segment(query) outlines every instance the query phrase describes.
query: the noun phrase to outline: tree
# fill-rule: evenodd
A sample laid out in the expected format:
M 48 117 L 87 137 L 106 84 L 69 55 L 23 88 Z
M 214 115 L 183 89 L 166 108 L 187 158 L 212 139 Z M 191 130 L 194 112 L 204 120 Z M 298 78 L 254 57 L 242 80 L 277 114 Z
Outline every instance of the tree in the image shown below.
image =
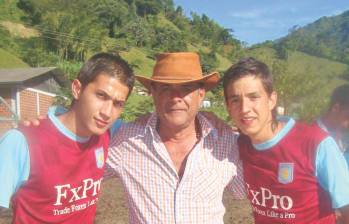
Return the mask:
M 138 18 L 136 18 L 125 25 L 126 29 L 125 31 L 127 34 L 128 39 L 129 39 L 138 47 L 143 47 L 149 45 L 154 37 L 154 30 L 149 25 L 145 19 L 137 17 Z
M 136 101 L 138 102 L 137 105 L 135 105 L 131 103 L 127 103 L 125 107 L 124 111 L 121 115 L 121 119 L 125 121 L 133 121 L 140 116 L 154 111 L 153 101 L 151 97 L 147 96 L 142 96 L 142 100 Z M 127 102 L 135 101 L 134 97 L 141 97 L 139 96 L 131 95 L 130 99 L 131 98 L 133 98 L 133 100 L 131 99 Z
M 105 27 L 108 28 L 109 37 L 116 37 L 116 31 L 120 26 L 120 30 L 122 25 L 128 17 L 129 9 L 129 7 L 125 1 L 121 0 L 100 0 L 102 1 L 94 2 L 95 6 L 95 8 L 94 12 Z
M 186 44 L 183 37 L 181 33 L 169 27 L 157 27 L 155 30 L 155 38 L 152 47 L 156 48 L 160 51 L 168 52 L 179 51 L 185 51 L 186 49 Z
M 218 61 L 215 52 L 212 51 L 208 53 L 202 52 L 204 51 L 199 51 L 199 53 L 201 61 L 201 66 L 204 73 L 207 73 L 212 71 L 218 67 Z
M 137 14 L 140 16 L 145 17 L 148 15 L 155 15 L 159 13 L 161 9 L 161 5 L 157 2 L 153 0 L 138 0 L 135 2 L 137 9 Z

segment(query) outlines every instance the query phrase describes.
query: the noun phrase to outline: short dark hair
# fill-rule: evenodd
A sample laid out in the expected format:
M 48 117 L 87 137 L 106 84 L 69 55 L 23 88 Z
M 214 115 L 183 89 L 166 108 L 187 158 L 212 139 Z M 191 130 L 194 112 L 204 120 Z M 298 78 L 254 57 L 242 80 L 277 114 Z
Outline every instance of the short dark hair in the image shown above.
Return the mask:
M 273 82 L 271 73 L 267 65 L 266 64 L 251 57 L 247 57 L 249 58 L 244 58 L 242 59 L 237 63 L 233 65 L 224 73 L 223 80 L 224 95 L 227 96 L 226 94 L 227 88 L 230 83 L 247 76 L 254 76 L 260 78 L 265 89 L 268 94 L 271 94 L 273 91 Z
M 266 64 L 252 57 L 248 57 L 242 59 L 235 64 L 230 67 L 224 74 L 223 80 L 224 96 L 226 101 L 228 96 L 227 90 L 228 86 L 232 83 L 243 77 L 252 76 L 256 77 L 260 79 L 265 90 L 270 96 L 273 92 L 273 81 L 271 72 Z M 277 125 L 276 114 L 277 116 L 276 108 L 272 109 L 273 124 L 272 128 Z
M 330 104 L 330 108 L 336 104 L 340 105 L 341 106 L 349 106 L 349 84 L 346 84 L 339 86 L 336 88 L 334 90 L 331 96 Z
M 110 53 L 97 53 L 90 58 L 82 67 L 79 73 L 77 78 L 81 83 L 83 87 L 84 87 L 94 80 L 96 77 L 102 73 L 115 78 L 125 85 L 129 88 L 129 95 L 133 88 L 134 84 L 134 80 L 135 80 L 133 71 L 127 62 L 117 55 Z

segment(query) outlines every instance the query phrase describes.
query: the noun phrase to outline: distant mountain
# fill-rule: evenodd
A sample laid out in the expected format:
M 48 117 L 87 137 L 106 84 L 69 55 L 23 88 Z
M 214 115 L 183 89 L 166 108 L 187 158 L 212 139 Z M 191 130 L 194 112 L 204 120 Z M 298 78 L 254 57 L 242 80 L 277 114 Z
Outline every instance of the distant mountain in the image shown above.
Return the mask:
M 287 36 L 277 41 L 275 45 L 280 49 L 285 48 L 292 50 L 298 50 L 309 54 L 326 58 L 347 63 L 349 63 L 349 10 L 339 15 L 330 17 L 323 17 L 308 25 L 303 27 L 294 27 Z

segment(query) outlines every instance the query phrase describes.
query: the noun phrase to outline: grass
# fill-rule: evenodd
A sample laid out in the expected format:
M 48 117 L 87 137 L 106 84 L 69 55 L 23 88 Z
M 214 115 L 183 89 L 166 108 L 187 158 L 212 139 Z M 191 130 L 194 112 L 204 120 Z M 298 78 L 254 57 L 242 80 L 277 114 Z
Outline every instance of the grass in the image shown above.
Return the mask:
M 223 72 L 226 71 L 232 64 L 232 62 L 228 59 L 219 54 L 216 54 L 217 59 L 219 63 L 219 65 L 217 69 L 217 70 L 221 72 L 222 70 Z
M 0 68 L 17 68 L 30 67 L 20 59 L 13 55 L 3 49 L 0 48 Z
M 122 52 L 120 53 L 123 58 L 128 61 L 128 62 L 133 68 L 135 72 L 135 74 L 145 76 L 151 76 L 153 69 L 154 64 L 155 66 L 155 61 L 148 57 L 147 53 L 145 50 L 137 48 L 131 48 L 131 50 L 127 52 Z

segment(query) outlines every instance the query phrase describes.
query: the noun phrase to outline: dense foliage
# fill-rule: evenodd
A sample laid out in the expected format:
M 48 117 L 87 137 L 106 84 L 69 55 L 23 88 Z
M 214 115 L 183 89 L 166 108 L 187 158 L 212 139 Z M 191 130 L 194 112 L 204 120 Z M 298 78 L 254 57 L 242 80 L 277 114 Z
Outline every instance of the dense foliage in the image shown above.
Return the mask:
M 290 50 L 297 50 L 305 52 L 312 55 L 323 57 L 330 59 L 344 62 L 349 64 L 349 10 L 337 16 L 329 17 L 323 17 L 316 21 L 304 27 L 300 27 L 296 26 L 290 29 L 289 35 L 279 41 L 276 45 L 281 51 L 286 48 Z
M 17 57 L 30 66 L 55 66 L 64 70 L 70 80 L 74 78 L 83 61 L 96 52 L 105 51 L 118 53 L 129 62 L 137 74 L 150 75 L 156 54 L 165 51 L 196 51 L 201 55 L 202 68 L 205 73 L 217 70 L 221 73 L 243 56 L 253 56 L 268 64 L 274 75 L 275 88 L 279 94 L 279 104 L 285 108 L 287 114 L 295 115 L 301 119 L 310 120 L 317 116 L 327 106 L 328 96 L 333 87 L 349 79 L 348 65 L 327 60 L 323 58 L 349 63 L 349 11 L 337 16 L 328 18 L 324 17 L 314 23 L 301 28 L 296 26 L 291 29 L 289 35 L 275 42 L 270 41 L 248 48 L 240 41 L 234 38 L 232 29 L 222 27 L 205 14 L 199 15 L 192 11 L 190 17 L 185 15 L 181 6 L 175 6 L 172 0 L 4 0 L 0 0 L 0 60 L 15 62 L 7 57 Z M 154 110 L 150 96 L 137 95 L 135 90 L 129 100 L 122 117 L 126 120 L 132 120 L 139 115 Z M 221 118 L 229 120 L 225 107 L 222 88 L 221 86 L 206 96 L 211 102 L 212 107 L 205 110 L 213 111 Z M 19 35 L 9 29 L 17 24 L 24 25 L 26 29 L 22 30 Z M 56 103 L 69 105 L 62 96 Z M 69 98 L 69 90 L 64 89 L 61 94 Z M 9 21 L 14 24 L 6 26 L 2 24 Z M 136 90 L 142 90 L 141 86 L 137 86 Z

